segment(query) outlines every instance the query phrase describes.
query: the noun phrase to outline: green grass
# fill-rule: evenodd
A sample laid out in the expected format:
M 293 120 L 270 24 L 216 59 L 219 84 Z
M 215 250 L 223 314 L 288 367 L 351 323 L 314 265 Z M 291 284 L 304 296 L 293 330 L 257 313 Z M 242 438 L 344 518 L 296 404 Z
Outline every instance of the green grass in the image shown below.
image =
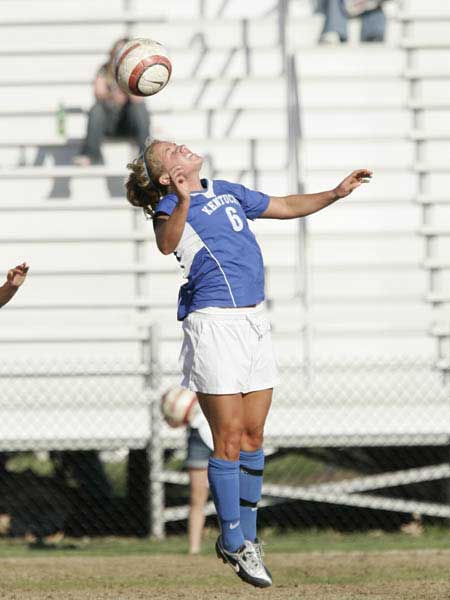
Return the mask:
M 364 533 L 357 533 L 351 534 L 332 531 L 319 532 L 311 531 L 303 533 L 292 533 L 282 534 L 277 536 L 273 534 L 264 537 L 270 544 L 270 552 L 294 553 L 301 552 L 309 553 L 314 552 L 374 552 L 398 550 L 443 549 L 450 549 L 450 539 L 449 530 L 444 528 L 427 528 L 422 535 L 416 537 L 403 533 L 385 533 L 381 531 L 375 531 Z
M 127 492 L 126 485 L 127 487 L 127 465 L 126 461 L 117 461 L 113 462 L 104 463 L 105 472 L 111 485 L 112 490 L 114 497 L 125 497 Z
M 277 483 L 288 483 L 292 485 L 299 483 L 305 484 L 312 480 L 314 481 L 323 474 L 326 469 L 326 465 L 321 461 L 313 459 L 294 453 L 289 453 L 266 461 L 264 477 L 266 482 Z
M 8 470 L 12 472 L 19 473 L 29 470 L 40 476 L 54 476 L 54 464 L 47 458 L 40 458 L 36 453 L 30 452 L 24 452 L 22 453 L 16 453 L 8 460 L 7 465 Z
M 267 460 L 265 468 L 265 481 L 273 483 L 305 484 L 314 483 L 324 480 L 329 481 L 338 480 L 354 474 L 350 471 L 340 468 L 333 467 L 318 459 L 307 457 L 297 452 L 290 452 L 280 456 L 272 457 Z M 21 473 L 29 470 L 39 476 L 52 477 L 55 472 L 54 462 L 46 456 L 31 452 L 16 453 L 8 460 L 7 467 L 10 472 Z M 103 465 L 112 488 L 113 493 L 117 498 L 126 496 L 127 474 L 127 459 L 115 461 L 105 461 Z M 175 455 L 170 457 L 166 464 L 166 468 L 170 470 L 182 470 L 184 465 L 184 460 Z
M 450 554 L 449 532 L 444 529 L 427 529 L 422 535 L 415 537 L 404 533 L 388 534 L 381 533 L 344 535 L 333 532 L 317 532 L 278 534 L 267 531 L 265 537 L 269 543 L 267 559 L 275 578 L 274 589 L 256 592 L 233 575 L 230 569 L 217 560 L 213 553 L 214 532 L 208 530 L 203 557 L 187 556 L 187 540 L 183 537 L 173 537 L 163 541 L 109 538 L 62 541 L 57 549 L 31 549 L 22 541 L 0 541 L 1 600 L 56 600 L 63 597 L 72 600 L 139 600 L 144 599 L 177 600 L 228 600 L 237 596 L 242 600 L 255 600 L 256 596 L 276 600 L 362 600 L 369 597 L 374 600 L 450 600 L 448 569 Z M 409 552 L 409 550 L 426 550 L 422 552 Z
M 343 534 L 331 531 L 319 532 L 289 533 L 263 532 L 262 537 L 268 545 L 269 553 L 289 553 L 370 552 L 399 550 L 450 549 L 450 539 L 449 530 L 442 528 L 427 528 L 422 535 L 416 537 L 402 533 L 392 533 L 374 532 L 351 534 Z M 40 556 L 115 556 L 138 555 L 175 554 L 186 553 L 188 548 L 187 538 L 183 536 L 173 536 L 161 541 L 157 540 L 128 538 L 66 539 L 52 546 L 36 548 L 21 540 L 0 540 L 0 558 Z M 208 532 L 203 548 L 203 554 L 212 554 L 216 533 Z

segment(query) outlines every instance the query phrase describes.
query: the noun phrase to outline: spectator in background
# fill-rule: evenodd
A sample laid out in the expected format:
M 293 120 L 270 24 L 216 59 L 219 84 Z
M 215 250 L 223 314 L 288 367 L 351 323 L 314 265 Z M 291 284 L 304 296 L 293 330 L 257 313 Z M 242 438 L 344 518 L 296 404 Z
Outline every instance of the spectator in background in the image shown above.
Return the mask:
M 383 42 L 385 37 L 386 19 L 382 6 L 384 0 L 317 0 L 317 11 L 323 13 L 325 17 L 325 21 L 319 42 L 324 44 L 328 43 L 332 44 L 342 42 L 346 42 L 348 38 L 347 28 L 348 24 L 348 19 L 360 16 L 362 20 L 360 37 L 362 42 Z
M 188 526 L 189 550 L 189 554 L 199 554 L 201 549 L 202 534 L 205 522 L 205 507 L 209 493 L 209 489 L 207 471 L 209 458 L 212 453 L 212 436 L 210 432 L 209 426 L 200 409 L 192 420 L 188 427 L 187 452 L 186 465 L 189 475 L 190 492 Z M 210 443 L 209 447 L 206 442 Z
M 168 425 L 175 428 L 187 425 L 187 453 L 185 465 L 188 470 L 190 491 L 188 524 L 189 554 L 200 554 L 201 544 L 203 529 L 205 522 L 205 506 L 209 493 L 209 489 L 207 471 L 208 463 L 213 447 L 213 440 L 211 431 L 208 423 L 200 408 L 196 394 L 180 386 L 175 386 L 167 391 L 161 398 L 161 409 L 163 417 Z
M 98 71 L 94 83 L 94 93 L 96 101 L 89 112 L 86 137 L 80 154 L 74 158 L 74 163 L 80 166 L 86 166 L 92 164 L 103 164 L 101 146 L 104 136 L 130 137 L 134 139 L 141 150 L 145 147 L 145 141 L 149 134 L 149 116 L 145 103 L 145 99 L 141 97 L 128 95 L 121 90 L 115 80 L 114 65 L 116 55 L 129 40 L 124 37 L 115 42 L 110 50 L 108 62 L 102 65 Z
M 15 294 L 20 286 L 22 285 L 26 278 L 29 267 L 25 262 L 15 267 L 10 269 L 7 273 L 7 277 L 5 282 L 0 288 L 0 307 L 4 306 Z

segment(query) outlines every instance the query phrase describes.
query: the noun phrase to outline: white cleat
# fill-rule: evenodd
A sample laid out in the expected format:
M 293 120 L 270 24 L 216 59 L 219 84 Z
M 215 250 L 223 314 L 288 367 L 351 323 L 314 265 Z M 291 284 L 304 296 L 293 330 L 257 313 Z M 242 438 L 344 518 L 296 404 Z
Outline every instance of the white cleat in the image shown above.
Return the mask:
M 267 575 L 270 579 L 272 582 L 272 575 L 269 569 L 265 565 L 263 560 L 264 556 L 264 552 L 263 548 L 264 542 L 256 538 L 253 544 L 255 548 L 257 554 L 259 558 L 261 563 L 266 571 Z
M 216 553 L 219 559 L 222 559 L 224 563 L 228 563 L 239 577 L 244 581 L 256 587 L 262 588 L 272 586 L 272 579 L 268 571 L 263 564 L 261 559 L 253 543 L 247 540 L 244 543 L 236 552 L 229 552 L 223 547 L 220 535 L 216 543 Z

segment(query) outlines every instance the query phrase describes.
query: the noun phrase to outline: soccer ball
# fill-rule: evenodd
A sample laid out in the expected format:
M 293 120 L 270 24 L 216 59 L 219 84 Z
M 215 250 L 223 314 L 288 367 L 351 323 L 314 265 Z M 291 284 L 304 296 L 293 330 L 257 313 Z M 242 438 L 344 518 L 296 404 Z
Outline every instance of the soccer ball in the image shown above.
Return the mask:
M 162 90 L 168 82 L 171 76 L 172 66 L 166 50 L 159 42 L 142 38 L 138 38 L 129 41 L 121 48 L 115 59 L 115 77 L 120 88 L 126 93 L 139 96 L 151 96 Z
M 161 398 L 161 410 L 165 420 L 172 427 L 179 427 L 187 424 L 194 413 L 197 406 L 197 397 L 195 393 L 183 387 L 178 386 L 168 390 Z

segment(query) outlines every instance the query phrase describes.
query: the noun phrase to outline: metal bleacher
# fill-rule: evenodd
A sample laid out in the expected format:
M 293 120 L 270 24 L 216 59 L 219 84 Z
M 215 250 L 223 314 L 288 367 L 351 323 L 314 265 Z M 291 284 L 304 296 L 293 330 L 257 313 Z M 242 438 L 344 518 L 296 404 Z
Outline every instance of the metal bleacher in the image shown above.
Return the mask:
M 0 125 L 3 134 L 0 143 L 1 234 L 3 270 L 23 259 L 31 263 L 30 277 L 16 298 L 1 313 L 0 353 L 3 363 L 1 386 L 5 411 L 0 437 L 2 450 L 40 448 L 142 447 L 146 443 L 143 431 L 148 430 L 147 385 L 151 376 L 148 362 L 149 326 L 156 322 L 163 325 L 164 335 L 157 355 L 175 371 L 181 330 L 175 320 L 177 289 L 181 281 L 176 262 L 157 253 L 151 228 L 139 212 L 128 206 L 123 197 L 124 165 L 136 151 L 125 142 L 104 143 L 105 166 L 82 169 L 70 164 L 85 130 L 86 112 L 92 102 L 92 78 L 113 40 L 121 35 L 142 35 L 162 40 L 169 46 L 174 66 L 173 79 L 164 96 L 149 99 L 153 136 L 181 139 L 206 155 L 207 175 L 239 180 L 272 193 L 286 193 L 286 165 L 283 64 L 278 45 L 277 17 L 273 2 L 260 3 L 260 18 L 250 22 L 237 4 L 224 18 L 219 13 L 221 3 L 169 2 L 156 10 L 146 2 L 81 3 L 21 0 L 0 2 Z M 269 283 L 271 264 L 287 273 L 295 271 L 296 240 L 267 235 L 272 249 L 282 244 L 288 258 L 281 267 L 277 252 L 267 259 Z M 94 388 L 98 419 L 73 415 L 71 400 L 83 406 Z M 124 409 L 115 416 L 127 423 L 120 434 L 102 414 L 108 404 Z M 65 136 L 58 135 L 56 113 L 61 104 L 65 109 Z M 134 367 L 141 384 L 126 385 Z M 71 393 L 74 380 L 86 393 Z M 43 401 L 46 408 L 42 419 L 37 417 Z M 58 419 L 58 410 L 67 416 Z
M 4 133 L 0 148 L 3 167 L 1 179 L 4 251 L 2 258 L 5 267 L 19 255 L 31 260 L 33 276 L 27 284 L 27 292 L 5 309 L 6 327 L 15 327 L 17 319 L 47 328 L 46 316 L 52 308 L 52 322 L 60 327 L 90 327 L 93 321 L 100 327 L 124 323 L 139 329 L 144 318 L 165 319 L 172 324 L 178 280 L 176 265 L 155 252 L 152 230 L 139 214 L 125 205 L 121 189 L 119 198 L 110 198 L 107 182 L 123 178 L 125 162 L 133 155 L 127 144 L 105 143 L 106 166 L 86 169 L 70 166 L 70 158 L 85 130 L 86 112 L 92 102 L 91 80 L 112 40 L 119 35 L 151 35 L 169 45 L 174 66 L 173 79 L 165 94 L 149 99 L 153 135 L 183 140 L 205 154 L 209 175 L 239 180 L 272 193 L 286 193 L 286 164 L 283 65 L 277 42 L 277 14 L 269 14 L 275 3 L 261 3 L 260 12 L 263 18 L 248 22 L 241 13 L 212 18 L 221 7 L 207 2 L 193 32 L 192 18 L 199 15 L 201 5 L 170 2 L 159 15 L 145 3 L 112 2 L 107 11 L 97 4 L 93 14 L 87 3 L 59 8 L 57 2 L 30 3 L 21 0 L 22 11 L 16 3 L 3 2 L 2 39 L 11 38 L 15 41 L 0 48 L 1 85 L 0 124 Z M 59 105 L 66 107 L 66 137 L 57 137 L 55 115 Z M 294 256 L 283 263 L 283 270 L 295 270 L 295 239 L 282 241 L 287 253 Z M 173 358 L 178 341 L 168 344 L 168 354 Z M 269 235 L 269 243 L 274 247 L 280 240 Z M 25 212 L 27 228 L 18 226 Z M 55 249 L 61 262 L 54 265 Z M 24 91 L 33 89 L 32 98 Z M 94 285 L 101 277 L 101 286 Z
M 414 0 L 410 0 L 402 17 L 403 35 L 403 47 L 405 52 L 411 114 L 413 122 L 414 157 L 413 168 L 416 179 L 416 189 L 415 200 L 420 209 L 418 233 L 422 240 L 423 250 L 421 265 L 426 277 L 426 288 L 424 299 L 431 311 L 429 334 L 436 340 L 437 365 L 447 379 L 449 368 L 448 324 L 449 288 L 449 266 L 447 258 L 450 238 L 447 184 L 450 180 L 446 158 L 450 142 L 450 98 L 448 92 L 450 73 L 448 59 L 450 52 L 448 38 L 444 33 L 450 22 L 450 8 L 447 3 L 434 0 L 425 4 Z
M 96 387 L 101 410 L 111 398 L 111 372 L 128 378 L 132 364 L 148 384 L 148 326 L 158 322 L 162 331 L 158 355 L 159 365 L 169 365 L 166 383 L 175 379 L 180 332 L 174 317 L 179 280 L 176 262 L 156 252 L 152 229 L 139 212 L 127 206 L 120 191 L 126 163 L 135 151 L 125 142 L 105 142 L 106 165 L 81 169 L 69 163 L 86 128 L 86 111 L 92 103 L 91 81 L 113 40 L 125 34 L 158 38 L 169 46 L 175 70 L 169 87 L 149 100 L 153 136 L 183 141 L 205 155 L 205 175 L 238 181 L 276 196 L 291 192 L 289 173 L 286 66 L 281 37 L 280 3 L 274 1 L 171 0 L 155 4 L 144 1 L 0 0 L 0 156 L 1 270 L 26 259 L 31 263 L 30 278 L 14 300 L 1 311 L 0 356 L 6 365 L 1 375 L 3 391 L 13 382 L 20 396 L 21 384 L 10 364 L 24 364 L 21 374 L 43 372 L 33 366 L 38 358 L 49 366 L 68 359 L 79 366 L 56 377 L 62 390 L 73 384 L 74 369 L 91 390 Z M 446 33 L 450 12 L 445 2 L 414 0 L 391 2 L 386 44 L 358 44 L 358 22 L 352 23 L 349 45 L 318 46 L 321 18 L 311 13 L 309 1 L 290 0 L 285 43 L 297 64 L 302 136 L 299 144 L 301 179 L 307 192 L 333 187 L 355 167 L 373 168 L 374 180 L 349 198 L 307 219 L 303 247 L 298 222 L 258 221 L 253 225 L 265 255 L 268 303 L 283 377 L 267 427 L 268 441 L 279 446 L 446 445 L 450 436 L 448 391 L 441 376 L 450 370 L 450 331 L 446 314 L 450 300 L 449 223 L 447 185 L 450 181 L 447 157 L 450 138 L 450 96 L 448 91 L 450 43 Z M 40 447 L 118 447 L 143 447 L 149 422 L 142 390 L 134 379 L 127 393 L 140 408 L 115 414 L 128 424 L 121 436 L 102 412 L 96 430 L 83 417 L 75 430 L 78 442 L 64 430 L 76 416 L 69 411 L 55 438 L 40 436 Z M 1 429 L 2 450 L 28 448 L 37 443 L 28 427 L 13 436 L 9 420 Z M 56 114 L 59 105 L 66 107 L 66 136 L 57 135 Z M 163 430 L 167 445 L 182 444 L 179 432 Z M 94 386 L 88 364 L 104 363 Z M 308 372 L 308 365 L 319 359 L 323 362 L 314 375 Z M 38 391 L 53 381 L 51 368 Z M 27 386 L 24 402 L 33 397 L 33 386 Z M 112 356 L 121 366 L 107 369 Z
M 167 0 L 163 5 L 140 0 L 74 1 L 0 0 L 0 157 L 1 269 L 26 259 L 32 264 L 29 279 L 12 303 L 1 310 L 0 450 L 150 448 L 154 535 L 162 535 L 165 521 L 186 517 L 186 508 L 163 509 L 164 482 L 183 482 L 184 474 L 164 472 L 162 447 L 183 447 L 184 437 L 162 425 L 157 402 L 152 403 L 166 386 L 178 380 L 176 361 L 181 333 L 174 317 L 179 276 L 176 263 L 156 252 L 151 226 L 123 200 L 124 165 L 135 151 L 124 141 L 104 143 L 106 165 L 83 169 L 70 165 L 85 130 L 86 112 L 92 102 L 91 80 L 114 38 L 125 35 L 160 38 L 170 49 L 174 67 L 171 85 L 149 101 L 153 136 L 181 140 L 204 154 L 206 175 L 233 179 L 276 196 L 295 191 L 287 174 L 292 160 L 288 143 L 286 48 L 296 57 L 301 120 L 300 178 L 307 192 L 333 186 L 354 167 L 367 166 L 376 171 L 373 182 L 355 195 L 308 219 L 302 231 L 297 223 L 260 221 L 254 224 L 265 255 L 268 301 L 282 376 L 266 429 L 267 447 L 335 448 L 445 446 L 450 438 L 448 389 L 440 374 L 449 371 L 450 335 L 445 313 L 450 300 L 446 252 L 450 235 L 446 190 L 449 176 L 445 159 L 449 137 L 448 51 L 442 2 L 405 1 L 390 15 L 386 45 L 358 44 L 358 22 L 351 23 L 350 44 L 337 47 L 317 46 L 321 20 L 305 1 Z M 404 501 L 371 494 L 371 490 L 448 477 L 448 466 L 431 463 L 413 470 L 400 465 L 377 475 L 315 486 L 265 486 L 266 502 L 283 497 L 448 517 L 448 505 Z M 58 134 L 56 114 L 61 105 L 66 110 L 65 136 Z M 289 18 L 283 31 L 282 9 L 289 4 Z

